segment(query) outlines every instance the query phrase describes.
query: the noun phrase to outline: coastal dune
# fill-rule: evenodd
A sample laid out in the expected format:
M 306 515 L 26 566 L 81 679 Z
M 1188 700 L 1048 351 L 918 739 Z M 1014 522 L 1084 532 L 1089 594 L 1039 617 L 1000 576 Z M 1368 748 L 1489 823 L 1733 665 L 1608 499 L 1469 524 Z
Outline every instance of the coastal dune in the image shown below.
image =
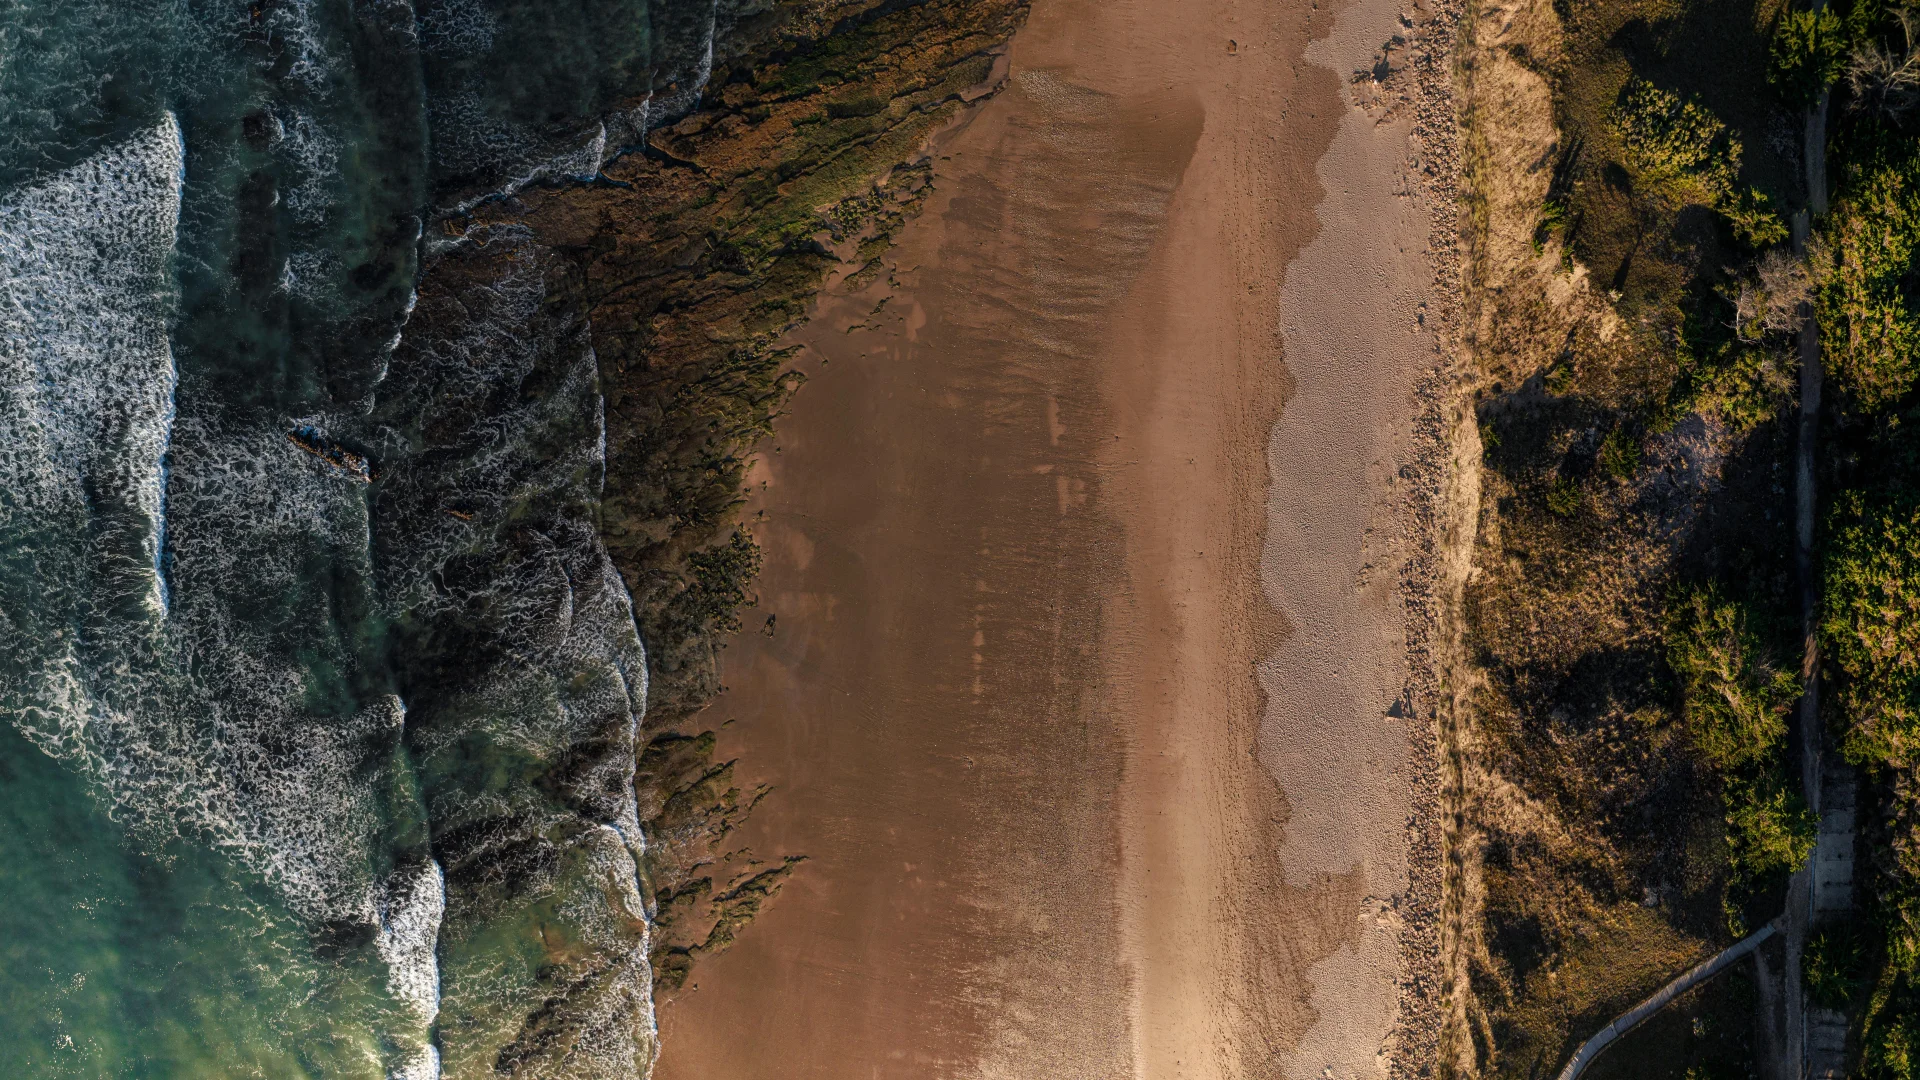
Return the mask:
M 1387 1075 L 1402 996 L 1401 930 L 1409 916 L 1410 718 L 1401 511 L 1421 374 L 1434 364 L 1425 212 L 1409 162 L 1411 122 L 1348 81 L 1402 26 L 1391 4 L 1039 0 L 1010 50 L 1004 87 L 935 143 L 934 192 L 885 258 L 888 272 L 831 285 L 795 343 L 806 379 L 753 471 L 747 523 L 766 553 L 756 601 L 725 657 L 719 751 L 766 800 L 730 841 L 736 860 L 804 859 L 755 922 L 660 1008 L 665 1080 L 777 1077 L 1282 1077 Z

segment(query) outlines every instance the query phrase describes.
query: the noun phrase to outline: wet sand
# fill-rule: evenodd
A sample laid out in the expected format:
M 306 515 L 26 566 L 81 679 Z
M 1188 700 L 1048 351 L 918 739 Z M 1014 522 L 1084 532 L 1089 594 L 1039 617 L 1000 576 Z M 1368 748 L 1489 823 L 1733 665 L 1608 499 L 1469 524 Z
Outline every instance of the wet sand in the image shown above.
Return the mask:
M 726 652 L 721 752 L 772 793 L 734 839 L 759 859 L 806 856 L 785 889 L 727 953 L 700 959 L 691 984 L 661 1007 L 664 1080 L 830 1077 L 1294 1077 L 1383 1075 L 1399 977 L 1394 907 L 1406 887 L 1406 731 L 1391 706 L 1406 678 L 1392 481 L 1412 427 L 1414 379 L 1433 357 L 1415 316 L 1426 274 L 1422 217 L 1404 193 L 1407 129 L 1354 109 L 1342 80 L 1397 29 L 1392 6 L 1194 0 L 1036 0 L 1030 24 L 1013 42 L 1010 83 L 941 144 L 935 193 L 889 257 L 893 280 L 831 292 L 799 340 L 808 379 L 760 460 L 749 515 L 767 558 L 745 633 Z

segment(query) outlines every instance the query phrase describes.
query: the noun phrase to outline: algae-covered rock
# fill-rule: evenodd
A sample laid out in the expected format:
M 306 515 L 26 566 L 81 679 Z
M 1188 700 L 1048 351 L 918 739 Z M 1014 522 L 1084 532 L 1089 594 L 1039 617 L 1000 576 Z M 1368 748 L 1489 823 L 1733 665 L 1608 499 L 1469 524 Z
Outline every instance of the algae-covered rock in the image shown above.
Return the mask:
M 704 60 L 666 47 L 692 31 L 661 30 L 652 67 L 566 83 L 603 112 L 541 121 L 500 113 L 556 148 L 592 133 L 598 171 L 532 172 L 515 191 L 482 200 L 483 185 L 448 164 L 437 179 L 448 210 L 427 226 L 419 308 L 395 361 L 395 422 L 421 466 L 385 484 L 396 537 L 465 535 L 466 551 L 423 578 L 442 596 L 408 627 L 420 700 L 409 726 L 448 887 L 439 1040 L 447 1076 L 575 1077 L 643 1073 L 653 1054 L 652 986 L 679 986 L 700 954 L 725 948 L 784 883 L 799 858 L 755 866 L 716 887 L 707 855 L 765 793 L 741 791 L 696 716 L 718 690 L 717 655 L 758 564 L 758 550 L 736 520 L 748 455 L 798 383 L 779 344 L 846 250 L 873 275 L 888 238 L 928 194 L 928 141 L 991 88 L 1005 44 L 1025 14 L 1022 0 L 931 0 L 915 4 L 817 1 L 722 5 L 714 14 L 711 74 L 698 100 L 685 92 Z M 575 605 L 607 599 L 590 566 L 603 550 L 629 589 L 645 661 L 583 653 Z M 500 418 L 522 414 L 513 454 L 487 450 Z M 604 423 L 604 458 L 577 453 L 595 423 Z M 616 691 L 645 697 L 638 727 Z M 466 473 L 440 476 L 426 466 L 437 454 Z M 506 685 L 521 687 L 522 706 L 499 708 Z M 430 74 L 430 79 L 486 78 L 480 71 Z M 503 620 L 524 628 L 518 637 L 494 633 Z M 622 134 L 645 142 L 618 153 Z

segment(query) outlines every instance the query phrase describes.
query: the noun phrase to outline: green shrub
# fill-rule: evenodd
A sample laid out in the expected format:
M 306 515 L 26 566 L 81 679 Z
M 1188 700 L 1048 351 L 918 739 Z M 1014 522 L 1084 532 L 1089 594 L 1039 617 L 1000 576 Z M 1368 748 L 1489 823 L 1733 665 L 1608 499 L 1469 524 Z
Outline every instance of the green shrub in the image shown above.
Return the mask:
M 1610 475 L 1622 481 L 1631 479 L 1641 465 L 1642 449 L 1638 441 L 1631 437 L 1624 428 L 1617 428 L 1604 439 L 1598 454 L 1598 463 Z
M 1698 356 L 1682 343 L 1677 350 L 1679 376 L 1656 418 L 1656 426 L 1665 430 L 1692 412 L 1717 417 L 1737 434 L 1745 434 L 1773 418 L 1794 399 L 1796 382 L 1787 357 L 1773 348 L 1750 345 L 1736 340 L 1718 344 L 1707 357 Z
M 1568 208 L 1564 200 L 1556 197 L 1549 197 L 1544 201 L 1540 220 L 1536 227 L 1532 242 L 1532 249 L 1535 255 L 1543 254 L 1545 241 L 1554 234 L 1566 228 L 1570 220 Z
M 1889 972 L 1910 982 L 1920 971 L 1920 878 L 1896 870 L 1881 879 L 1880 894 L 1877 898 L 1877 928 L 1884 940 Z
M 1716 116 L 1702 104 L 1657 87 L 1640 77 L 1629 77 L 1608 119 L 1626 151 L 1628 162 L 1643 183 L 1699 186 L 1698 201 L 1714 205 L 1732 195 L 1736 184 L 1742 145 Z
M 1848 719 L 1844 747 L 1849 758 L 1860 764 L 1911 764 L 1920 745 L 1920 508 L 1909 501 L 1871 503 L 1854 493 L 1837 500 L 1825 570 L 1822 638 L 1827 657 L 1844 674 L 1837 697 Z
M 1581 492 L 1577 484 L 1567 479 L 1561 478 L 1553 481 L 1546 494 L 1546 503 L 1550 512 L 1561 517 L 1572 517 L 1579 509 L 1582 502 Z
M 1818 818 L 1799 793 L 1790 789 L 1777 772 L 1768 771 L 1752 782 L 1738 777 L 1728 780 L 1725 792 L 1729 862 L 1736 876 L 1749 881 L 1772 874 L 1792 872 L 1805 865 L 1812 853 L 1818 832 Z
M 1920 976 L 1920 881 L 1912 873 L 1895 870 L 1875 875 L 1872 930 L 1883 944 L 1885 961 L 1863 1016 L 1861 1041 L 1868 1078 L 1892 1077 L 1913 1080 L 1920 1075 L 1920 986 L 1916 986 L 1916 976 Z
M 1821 93 L 1834 84 L 1846 70 L 1848 57 L 1848 34 L 1842 20 L 1828 7 L 1819 12 L 1799 11 L 1785 14 L 1776 29 L 1770 45 L 1768 79 L 1787 104 L 1794 107 L 1803 107 L 1815 101 Z
M 1749 187 L 1742 190 L 1718 207 L 1728 218 L 1737 236 L 1752 247 L 1764 248 L 1784 242 L 1789 238 L 1790 230 L 1779 214 L 1774 210 L 1771 198 L 1757 189 Z
M 1684 701 L 1683 718 L 1688 737 L 1703 756 L 1719 770 L 1737 770 L 1760 764 L 1783 741 L 1787 729 L 1786 714 L 1800 694 L 1799 680 L 1791 673 L 1775 670 L 1764 658 L 1762 646 L 1743 605 L 1724 599 L 1713 585 L 1691 591 L 1671 611 L 1666 637 L 1669 664 L 1679 678 Z
M 1803 956 L 1803 977 L 1809 996 L 1816 1005 L 1844 1010 L 1853 1003 L 1864 987 L 1865 951 L 1862 936 L 1851 921 L 1828 924 L 1812 935 L 1807 942 Z
M 1549 393 L 1562 397 L 1572 395 L 1578 388 L 1579 384 L 1576 371 L 1571 363 L 1563 360 L 1550 366 L 1543 376 L 1543 386 Z
M 1765 193 L 1738 183 L 1743 146 L 1720 119 L 1697 100 L 1682 97 L 1635 76 L 1628 79 L 1609 115 L 1609 123 L 1625 149 L 1626 162 L 1635 172 L 1640 183 L 1661 190 L 1681 202 L 1697 202 L 1714 208 L 1728 217 L 1738 237 L 1757 248 L 1783 241 L 1789 234 Z
M 1916 1066 L 1920 1066 L 1920 1018 L 1901 1015 L 1890 1017 L 1885 1023 L 1876 1025 L 1865 1040 L 1865 1054 L 1866 1076 L 1872 1080 L 1915 1080 Z
M 1875 153 L 1837 198 L 1826 223 L 1816 308 L 1827 361 L 1834 378 L 1868 412 L 1880 411 L 1911 392 L 1920 373 L 1920 295 L 1916 295 L 1916 256 L 1920 254 L 1920 154 L 1908 149 L 1902 153 Z
M 1701 757 L 1721 775 L 1730 887 L 1725 899 L 1731 924 L 1741 926 L 1739 894 L 1749 891 L 1760 879 L 1799 868 L 1811 856 L 1819 819 L 1785 779 L 1781 751 L 1787 732 L 1786 714 L 1800 695 L 1799 681 L 1793 674 L 1774 669 L 1766 660 L 1762 643 L 1743 604 L 1726 599 L 1710 584 L 1683 595 L 1670 607 L 1666 635 L 1668 659 L 1681 687 L 1683 730 Z

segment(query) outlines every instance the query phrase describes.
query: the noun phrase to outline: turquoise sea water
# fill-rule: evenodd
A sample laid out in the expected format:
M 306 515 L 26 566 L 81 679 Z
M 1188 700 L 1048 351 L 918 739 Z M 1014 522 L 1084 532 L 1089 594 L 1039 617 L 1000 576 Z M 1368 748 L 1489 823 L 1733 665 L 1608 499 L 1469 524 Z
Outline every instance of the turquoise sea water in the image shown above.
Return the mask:
M 652 1053 L 630 746 L 644 694 L 644 660 L 626 596 L 593 531 L 603 451 L 596 366 L 579 325 L 546 301 L 548 252 L 512 229 L 457 242 L 430 228 L 438 216 L 518 184 L 593 176 L 606 158 L 693 102 L 711 54 L 714 6 L 623 0 L 0 0 L 0 772 L 0 1077 L 409 1077 L 483 1075 L 633 1076 Z M 601 993 L 556 1036 L 526 1032 L 546 999 L 556 933 L 572 951 L 600 950 Z M 433 267 L 458 264 L 459 285 L 436 287 Z

